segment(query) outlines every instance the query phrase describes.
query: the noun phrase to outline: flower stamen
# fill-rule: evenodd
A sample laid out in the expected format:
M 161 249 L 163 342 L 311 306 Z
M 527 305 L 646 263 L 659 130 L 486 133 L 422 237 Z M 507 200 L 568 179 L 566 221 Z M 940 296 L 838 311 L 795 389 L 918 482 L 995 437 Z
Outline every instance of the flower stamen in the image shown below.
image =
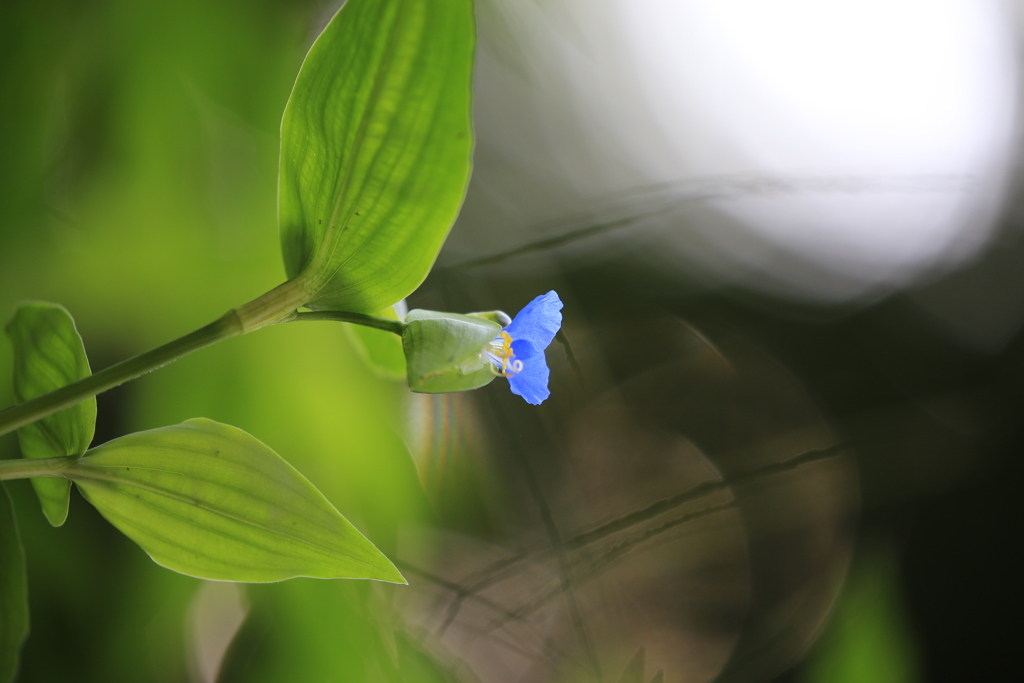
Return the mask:
M 511 377 L 523 370 L 523 364 L 521 360 L 514 360 L 514 353 L 511 347 L 513 341 L 510 335 L 505 331 L 501 331 L 500 336 L 495 338 L 490 344 L 490 350 L 487 352 L 492 362 L 492 369 L 498 376 Z

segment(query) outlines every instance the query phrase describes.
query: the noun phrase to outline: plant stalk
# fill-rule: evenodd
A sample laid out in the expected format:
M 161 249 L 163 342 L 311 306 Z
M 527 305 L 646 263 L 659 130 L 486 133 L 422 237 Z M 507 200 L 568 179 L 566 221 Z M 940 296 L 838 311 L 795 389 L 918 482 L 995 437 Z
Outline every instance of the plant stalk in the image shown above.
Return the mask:
M 283 322 L 295 316 L 295 310 L 309 298 L 304 279 L 298 278 L 285 283 L 247 304 L 231 310 L 210 324 L 156 348 L 116 364 L 90 376 L 33 399 L 0 411 L 0 436 L 8 433 L 170 363 L 192 352 L 220 341 L 256 330 L 267 325 Z
M 77 458 L 72 456 L 57 457 L 36 459 L 20 459 L 0 460 L 0 481 L 17 479 L 46 477 L 53 478 L 62 477 L 64 472 Z
M 288 319 L 288 322 L 309 321 L 323 321 L 346 322 L 382 330 L 401 336 L 405 325 L 400 321 L 381 317 L 342 311 L 314 311 L 312 312 L 300 312 Z

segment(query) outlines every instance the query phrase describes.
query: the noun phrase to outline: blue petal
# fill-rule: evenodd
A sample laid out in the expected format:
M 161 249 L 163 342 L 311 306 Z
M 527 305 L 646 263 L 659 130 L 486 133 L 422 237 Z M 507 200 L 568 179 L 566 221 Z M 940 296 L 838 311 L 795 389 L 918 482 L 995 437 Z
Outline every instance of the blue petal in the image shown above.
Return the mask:
M 536 350 L 541 351 L 549 345 L 560 328 L 562 319 L 560 311 L 563 305 L 556 292 L 552 290 L 545 294 L 537 297 L 521 310 L 505 329 L 513 340 L 527 340 Z
M 522 396 L 529 404 L 538 405 L 551 395 L 548 389 L 549 372 L 544 355 L 541 353 L 524 363 L 522 370 L 508 378 L 511 391 L 515 394 Z
M 543 349 L 539 349 L 529 341 L 524 339 L 515 339 L 510 346 L 513 353 L 513 357 L 524 361 L 531 358 L 539 353 L 543 354 Z

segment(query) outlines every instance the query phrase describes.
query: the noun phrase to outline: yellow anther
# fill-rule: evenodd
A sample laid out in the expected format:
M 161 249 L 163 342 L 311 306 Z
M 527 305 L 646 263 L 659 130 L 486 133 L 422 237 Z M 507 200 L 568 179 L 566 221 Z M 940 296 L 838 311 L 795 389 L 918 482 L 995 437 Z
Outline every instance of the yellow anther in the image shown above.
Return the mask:
M 495 354 L 504 359 L 512 358 L 514 354 L 511 349 L 512 339 L 508 333 L 503 330 L 500 334 L 502 338 L 502 345 L 500 350 Z
M 511 348 L 512 340 L 511 336 L 503 330 L 500 334 L 500 346 L 497 339 L 491 343 L 492 355 L 495 359 L 501 359 L 501 369 L 494 368 L 497 374 L 507 377 L 511 377 L 517 372 L 521 371 L 522 365 L 521 361 L 511 361 L 514 357 L 514 353 Z

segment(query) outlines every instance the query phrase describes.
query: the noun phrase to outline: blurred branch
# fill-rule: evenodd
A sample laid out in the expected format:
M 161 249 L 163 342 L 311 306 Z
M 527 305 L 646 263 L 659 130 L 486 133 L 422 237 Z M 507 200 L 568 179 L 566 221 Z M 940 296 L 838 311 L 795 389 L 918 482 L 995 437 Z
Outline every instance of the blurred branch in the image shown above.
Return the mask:
M 613 546 L 605 553 L 595 559 L 586 559 L 578 563 L 586 569 L 576 577 L 578 581 L 585 582 L 599 575 L 617 559 L 639 545 L 680 525 L 703 517 L 707 517 L 735 507 L 735 502 L 730 502 L 714 506 L 681 516 L 648 530 L 636 538 L 627 540 Z M 516 610 L 506 614 L 494 620 L 482 630 L 486 633 L 501 628 L 511 620 L 523 620 L 558 596 L 563 589 L 559 586 Z
M 561 327 L 556 334 L 555 339 L 562 348 L 569 363 L 576 377 L 578 382 L 582 384 L 585 376 L 582 368 L 575 354 L 569 339 Z
M 447 580 L 412 564 L 401 560 L 395 560 L 394 564 L 404 572 L 418 576 L 423 579 L 455 594 L 451 604 L 461 604 L 463 599 L 470 598 L 484 606 L 504 616 L 515 619 L 515 613 L 501 605 L 483 596 L 471 592 L 465 587 L 458 583 Z M 523 648 L 512 642 L 492 637 L 493 641 L 512 651 L 542 663 L 549 664 L 553 662 Z M 444 633 L 456 614 L 456 610 L 437 631 L 439 635 Z M 466 630 L 477 635 L 483 636 L 489 633 L 482 629 L 467 627 Z
M 687 490 L 660 500 L 611 520 L 589 530 L 581 532 L 565 540 L 562 544 L 565 549 L 575 550 L 641 523 L 645 522 L 671 510 L 709 495 L 728 490 L 734 486 L 752 482 L 760 478 L 792 471 L 803 465 L 836 456 L 848 448 L 841 443 L 826 448 L 810 450 L 783 462 L 766 465 L 725 480 L 703 482 Z M 551 549 L 532 549 L 494 562 L 476 573 L 474 582 L 466 589 L 472 593 L 481 590 L 506 576 L 512 567 L 523 561 L 547 553 Z
M 434 633 L 440 638 L 455 620 L 466 600 L 473 600 L 499 615 L 482 628 L 467 629 L 481 636 L 488 636 L 513 621 L 526 624 L 524 619 L 573 587 L 566 579 L 572 569 L 578 570 L 573 580 L 586 582 L 599 575 L 625 554 L 645 543 L 681 525 L 735 508 L 736 504 L 733 500 L 674 517 L 631 538 L 622 540 L 603 551 L 599 556 L 570 563 L 565 553 L 584 549 L 617 533 L 630 530 L 667 512 L 710 495 L 765 478 L 793 471 L 802 466 L 836 457 L 848 448 L 843 444 L 836 444 L 825 448 L 810 450 L 787 460 L 755 468 L 726 480 L 704 482 L 682 492 L 657 501 L 563 540 L 554 528 L 551 547 L 530 549 L 492 563 L 469 577 L 472 581 L 468 585 L 444 579 L 404 561 L 395 561 L 401 569 L 420 576 L 453 593 L 444 620 Z M 527 560 L 539 560 L 555 552 L 559 563 L 559 580 L 557 586 L 516 609 L 510 609 L 482 595 L 483 590 L 519 571 L 519 564 Z
M 520 463 L 525 476 L 528 488 L 536 504 L 550 542 L 549 552 L 554 553 L 558 564 L 559 590 L 564 594 L 573 628 L 583 647 L 587 662 L 597 681 L 602 679 L 599 660 L 586 628 L 574 589 L 571 571 L 565 553 L 565 549 L 556 522 L 531 465 L 526 458 L 517 458 L 516 462 Z M 507 438 L 512 439 L 517 433 L 502 411 L 496 411 L 501 427 L 506 433 Z
M 710 176 L 636 187 L 622 193 L 622 199 L 605 205 L 605 210 L 596 209 L 595 214 L 621 212 L 623 204 L 662 203 L 659 208 L 593 224 L 593 217 L 568 217 L 525 227 L 528 232 L 558 230 L 562 232 L 502 252 L 470 259 L 447 266 L 438 266 L 435 271 L 460 271 L 498 263 L 525 255 L 541 252 L 596 236 L 623 230 L 646 220 L 667 215 L 688 203 L 746 197 L 797 194 L 905 194 L 934 193 L 945 194 L 970 190 L 977 180 L 974 176 L 959 174 L 909 174 L 905 175 L 841 176 Z M 565 228 L 573 223 L 580 227 Z

